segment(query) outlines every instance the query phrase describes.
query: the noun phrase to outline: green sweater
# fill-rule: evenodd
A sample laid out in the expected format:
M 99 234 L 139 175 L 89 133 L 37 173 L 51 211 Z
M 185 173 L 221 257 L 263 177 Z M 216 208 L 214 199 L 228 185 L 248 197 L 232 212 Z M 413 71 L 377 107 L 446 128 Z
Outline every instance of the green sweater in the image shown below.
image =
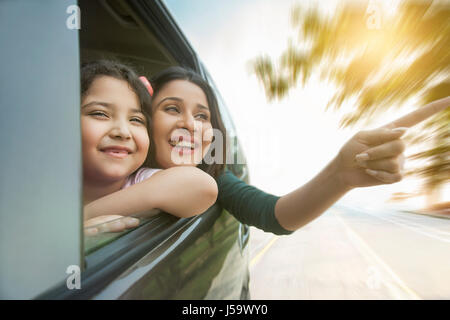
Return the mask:
M 235 176 L 229 171 L 225 171 L 217 180 L 218 188 L 218 203 L 239 221 L 248 225 L 254 226 L 267 232 L 271 232 L 278 235 L 287 235 L 294 232 L 285 229 L 280 225 L 275 216 L 275 205 L 280 197 L 268 194 L 254 187 L 247 184 Z

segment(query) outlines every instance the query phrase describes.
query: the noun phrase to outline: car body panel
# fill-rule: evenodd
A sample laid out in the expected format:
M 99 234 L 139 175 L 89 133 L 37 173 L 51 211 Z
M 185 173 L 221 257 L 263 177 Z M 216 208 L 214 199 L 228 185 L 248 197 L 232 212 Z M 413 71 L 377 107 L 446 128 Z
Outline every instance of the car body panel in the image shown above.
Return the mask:
M 248 250 L 241 250 L 238 239 L 237 221 L 225 211 L 217 207 L 191 220 L 169 238 L 141 259 L 97 295 L 94 299 L 239 299 L 244 278 Z
M 82 230 L 82 180 L 80 125 L 79 120 L 80 115 L 78 31 L 67 28 L 66 21 L 70 16 L 66 10 L 77 2 L 70 0 L 48 0 L 44 5 L 39 1 L 0 1 L 0 34 L 2 70 L 0 92 L 0 102 L 2 113 L 0 118 L 1 146 L 2 151 L 0 189 L 0 257 L 0 299 L 29 299 L 65 280 L 68 275 L 66 271 L 69 266 L 80 266 L 83 255 L 81 238 Z

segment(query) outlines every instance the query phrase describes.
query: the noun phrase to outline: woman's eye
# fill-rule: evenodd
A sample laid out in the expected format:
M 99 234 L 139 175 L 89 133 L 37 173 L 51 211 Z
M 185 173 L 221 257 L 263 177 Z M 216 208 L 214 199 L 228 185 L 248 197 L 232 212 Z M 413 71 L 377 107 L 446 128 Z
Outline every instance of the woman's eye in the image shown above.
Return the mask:
M 203 120 L 209 120 L 209 118 L 207 114 L 205 114 L 201 113 L 203 114 L 198 114 L 197 117 Z
M 178 108 L 175 106 L 167 106 L 166 108 L 165 106 L 165 111 L 178 112 Z

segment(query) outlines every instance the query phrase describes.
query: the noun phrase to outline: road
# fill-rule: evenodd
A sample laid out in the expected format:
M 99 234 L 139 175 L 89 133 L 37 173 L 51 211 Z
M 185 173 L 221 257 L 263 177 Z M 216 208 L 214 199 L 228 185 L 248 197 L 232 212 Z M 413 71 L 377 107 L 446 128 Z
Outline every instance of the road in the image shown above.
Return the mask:
M 439 218 L 392 210 L 374 210 L 345 207 L 341 205 L 332 207 L 319 218 L 289 236 L 275 236 L 252 227 L 250 242 L 250 291 L 252 299 L 409 299 L 450 299 L 450 219 Z

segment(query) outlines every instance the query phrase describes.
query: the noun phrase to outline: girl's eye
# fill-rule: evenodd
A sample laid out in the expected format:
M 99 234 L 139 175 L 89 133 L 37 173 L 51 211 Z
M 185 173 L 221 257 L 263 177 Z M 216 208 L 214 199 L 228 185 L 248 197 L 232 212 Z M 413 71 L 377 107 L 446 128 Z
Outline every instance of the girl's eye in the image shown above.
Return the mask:
M 131 121 L 137 122 L 141 124 L 144 124 L 145 126 L 146 123 L 143 119 L 139 118 L 132 118 Z
M 103 117 L 107 117 L 107 116 L 106 114 L 102 112 L 97 111 L 95 112 L 90 113 L 90 115 L 98 116 Z

